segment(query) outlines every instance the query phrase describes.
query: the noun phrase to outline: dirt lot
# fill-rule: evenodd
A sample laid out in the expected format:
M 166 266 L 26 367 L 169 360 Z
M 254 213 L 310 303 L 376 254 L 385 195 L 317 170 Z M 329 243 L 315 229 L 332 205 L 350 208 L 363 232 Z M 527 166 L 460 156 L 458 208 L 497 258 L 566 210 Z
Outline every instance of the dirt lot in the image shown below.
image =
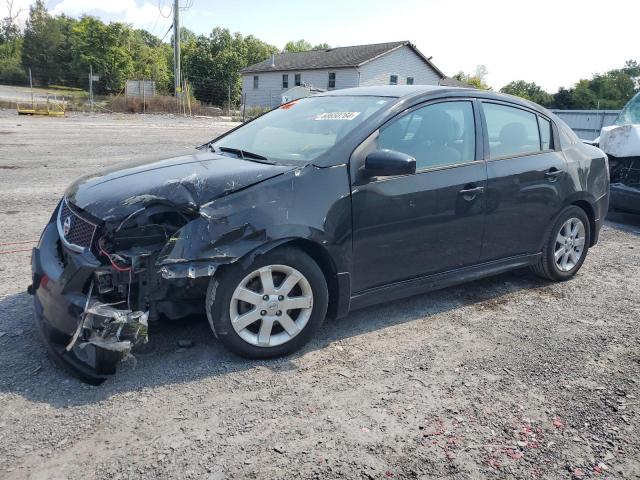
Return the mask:
M 122 116 L 79 116 L 63 119 L 23 118 L 5 110 L 0 114 L 0 478 L 196 478 L 201 479 L 250 478 L 640 478 L 640 218 L 615 215 L 575 280 L 552 285 L 527 274 L 510 274 L 353 313 L 343 320 L 326 322 L 318 338 L 298 354 L 281 360 L 255 362 L 238 359 L 225 351 L 210 333 L 205 319 L 153 326 L 149 345 L 115 377 L 96 388 L 73 380 L 51 363 L 33 328 L 31 298 L 24 292 L 30 281 L 28 243 L 36 239 L 67 184 L 80 175 L 128 158 L 182 153 L 229 127 L 206 119 Z M 178 348 L 178 340 L 193 340 L 192 348 Z

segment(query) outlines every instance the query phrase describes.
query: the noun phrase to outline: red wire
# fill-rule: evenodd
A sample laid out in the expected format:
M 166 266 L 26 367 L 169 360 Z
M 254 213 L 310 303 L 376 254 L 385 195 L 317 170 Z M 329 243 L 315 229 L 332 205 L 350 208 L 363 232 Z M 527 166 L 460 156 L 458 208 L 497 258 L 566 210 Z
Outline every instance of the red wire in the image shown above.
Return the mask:
M 0 252 L 0 255 L 7 254 L 17 253 L 24 252 L 30 252 L 33 250 L 31 249 L 22 249 L 20 250 L 16 250 L 6 251 Z
M 131 267 L 126 267 L 128 268 L 121 267 L 116 264 L 109 253 L 104 250 L 102 246 L 102 237 L 98 242 L 98 246 L 101 253 L 108 258 L 111 264 L 117 271 L 122 272 L 127 272 L 131 270 Z
M 37 243 L 39 241 L 37 240 L 31 240 L 29 241 L 23 241 L 4 243 L 0 243 L 0 246 L 5 246 L 16 245 L 33 243 Z

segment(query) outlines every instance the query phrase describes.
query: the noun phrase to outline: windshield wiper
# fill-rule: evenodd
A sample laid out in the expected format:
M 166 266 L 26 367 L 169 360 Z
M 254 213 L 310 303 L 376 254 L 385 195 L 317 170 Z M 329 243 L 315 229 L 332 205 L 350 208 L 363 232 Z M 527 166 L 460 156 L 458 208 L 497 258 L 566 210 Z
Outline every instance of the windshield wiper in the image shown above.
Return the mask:
M 258 163 L 264 163 L 272 165 L 276 163 L 268 159 L 268 158 L 261 155 L 244 150 L 239 149 L 230 147 L 216 147 L 221 152 L 226 152 L 236 154 L 240 158 L 244 160 L 254 161 Z M 211 147 L 215 152 L 215 148 L 212 143 Z

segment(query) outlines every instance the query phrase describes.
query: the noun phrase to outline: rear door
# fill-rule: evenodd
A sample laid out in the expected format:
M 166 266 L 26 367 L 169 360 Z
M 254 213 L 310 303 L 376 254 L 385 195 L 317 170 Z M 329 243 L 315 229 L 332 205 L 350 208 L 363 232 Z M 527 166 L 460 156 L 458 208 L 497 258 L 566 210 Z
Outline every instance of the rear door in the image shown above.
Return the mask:
M 540 250 L 543 236 L 553 218 L 563 205 L 565 185 L 569 178 L 566 172 L 566 162 L 557 142 L 552 122 L 534 111 L 513 104 L 490 101 L 482 101 L 483 122 L 485 134 L 485 150 L 488 154 L 487 167 L 487 204 L 486 225 L 482 249 L 482 259 L 486 261 L 524 254 L 536 253 Z

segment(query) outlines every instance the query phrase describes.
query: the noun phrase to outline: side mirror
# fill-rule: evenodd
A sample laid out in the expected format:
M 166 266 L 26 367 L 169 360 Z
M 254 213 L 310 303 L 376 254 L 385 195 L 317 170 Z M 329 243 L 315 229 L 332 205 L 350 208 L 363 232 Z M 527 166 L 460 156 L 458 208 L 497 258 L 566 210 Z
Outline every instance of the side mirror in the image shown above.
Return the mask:
M 383 149 L 371 152 L 366 158 L 363 171 L 368 177 L 383 176 L 389 176 L 413 174 L 416 172 L 416 159 L 404 153 L 393 150 Z

